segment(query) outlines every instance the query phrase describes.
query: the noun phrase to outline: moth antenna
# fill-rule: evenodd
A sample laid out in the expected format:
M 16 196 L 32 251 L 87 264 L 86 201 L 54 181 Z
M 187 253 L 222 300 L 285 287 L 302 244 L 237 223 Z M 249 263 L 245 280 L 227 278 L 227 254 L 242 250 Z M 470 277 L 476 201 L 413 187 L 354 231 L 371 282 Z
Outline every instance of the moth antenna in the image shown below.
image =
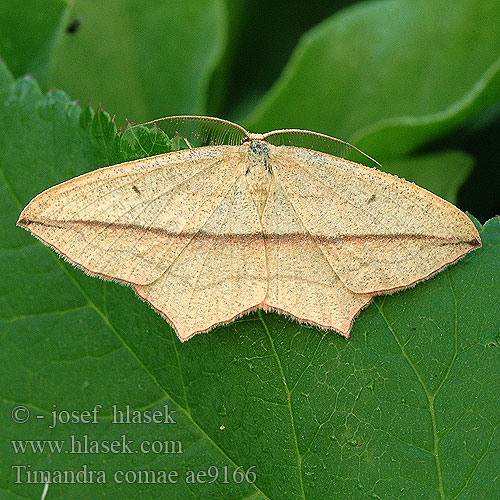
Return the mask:
M 189 149 L 193 149 L 192 145 L 190 143 L 187 138 L 183 136 L 178 132 L 176 132 L 176 136 L 174 137 L 178 137 L 180 138 L 185 142 Z

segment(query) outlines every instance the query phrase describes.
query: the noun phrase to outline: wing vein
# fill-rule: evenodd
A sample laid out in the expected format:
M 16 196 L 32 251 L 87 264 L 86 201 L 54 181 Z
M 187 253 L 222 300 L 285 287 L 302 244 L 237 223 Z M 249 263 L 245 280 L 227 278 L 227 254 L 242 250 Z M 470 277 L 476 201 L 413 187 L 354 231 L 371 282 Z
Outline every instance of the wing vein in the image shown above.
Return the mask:
M 334 193 L 337 197 L 350 205 L 371 225 L 372 221 L 366 217 L 366 215 L 361 208 L 350 200 L 343 196 L 331 186 L 322 181 L 316 174 L 300 162 L 297 162 L 298 167 L 300 168 L 316 179 L 321 184 Z M 410 247 L 407 241 L 402 240 L 405 247 L 410 255 L 414 258 L 416 250 Z M 292 200 L 288 200 L 294 209 L 294 212 L 307 230 L 312 239 L 316 242 L 315 238 L 311 234 L 309 230 L 300 217 L 293 206 Z M 389 234 L 393 234 L 389 228 L 383 223 L 379 221 L 382 226 Z M 392 262 L 401 270 L 401 264 L 395 260 Z M 329 263 L 328 259 L 321 248 L 321 245 L 317 244 L 318 248 L 320 248 L 324 256 Z M 345 251 L 349 252 L 349 254 L 355 256 L 354 252 L 346 248 Z M 400 219 L 390 216 L 400 223 L 402 222 Z M 334 272 L 333 268 L 330 264 L 330 266 Z M 328 221 L 333 224 L 333 221 Z
M 186 244 L 181 250 L 175 258 L 163 272 L 156 278 L 155 282 L 161 278 L 167 275 L 172 267 L 180 257 L 189 245 L 198 235 L 204 228 L 208 223 L 210 219 L 208 219 L 192 236 Z M 224 201 L 226 199 L 227 195 L 235 185 L 238 179 L 235 179 L 235 181 L 229 188 L 226 193 L 224 197 Z
M 300 223 L 306 232 L 308 237 L 319 250 L 321 254 L 326 261 L 329 267 L 337 279 L 341 281 L 340 278 L 332 266 L 325 254 L 321 246 L 312 235 L 307 227 L 304 223 L 302 219 L 297 212 L 294 206 L 292 201 L 287 198 L 294 213 Z M 279 185 L 282 190 L 286 193 L 286 192 L 279 181 L 278 177 L 276 175 L 276 181 Z M 275 160 L 277 164 L 281 162 Z
M 183 185 L 195 178 L 200 174 L 212 167 L 217 163 L 215 162 L 208 167 L 197 172 L 192 176 L 184 180 L 170 189 L 159 194 L 155 197 L 149 200 L 139 212 L 132 220 L 133 223 L 153 202 L 173 192 Z M 87 241 L 85 248 L 111 226 L 117 223 L 115 222 L 133 210 L 137 208 L 140 204 L 132 206 L 127 210 L 119 214 L 114 220 L 103 226 L 101 230 L 95 236 L 95 237 Z M 111 250 L 112 246 L 121 236 L 127 229 L 123 228 L 109 246 L 109 250 Z M 136 180 L 124 184 L 112 191 L 106 194 L 106 196 L 136 181 Z M 74 215 L 78 215 L 87 208 L 100 199 L 97 199 L 80 210 Z M 142 176 L 143 178 L 153 172 L 148 172 Z M 150 227 L 151 223 L 147 226 Z M 165 169 L 165 166 L 161 167 Z

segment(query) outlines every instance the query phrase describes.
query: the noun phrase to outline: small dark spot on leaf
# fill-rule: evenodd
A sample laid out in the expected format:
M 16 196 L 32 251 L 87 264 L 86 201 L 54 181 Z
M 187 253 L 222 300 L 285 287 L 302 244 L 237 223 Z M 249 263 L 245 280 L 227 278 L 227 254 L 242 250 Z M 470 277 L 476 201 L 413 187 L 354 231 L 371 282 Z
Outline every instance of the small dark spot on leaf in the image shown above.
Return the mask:
M 133 184 L 132 188 L 136 193 L 140 195 L 140 190 L 134 185 Z
M 70 34 L 74 34 L 75 33 L 80 29 L 81 25 L 82 24 L 81 19 L 77 18 L 75 20 L 66 27 L 66 32 Z
M 416 327 L 412 327 L 412 330 L 415 331 L 416 331 Z
M 373 203 L 371 202 L 375 201 L 376 197 L 376 195 L 374 194 L 372 194 L 368 201 L 368 203 Z

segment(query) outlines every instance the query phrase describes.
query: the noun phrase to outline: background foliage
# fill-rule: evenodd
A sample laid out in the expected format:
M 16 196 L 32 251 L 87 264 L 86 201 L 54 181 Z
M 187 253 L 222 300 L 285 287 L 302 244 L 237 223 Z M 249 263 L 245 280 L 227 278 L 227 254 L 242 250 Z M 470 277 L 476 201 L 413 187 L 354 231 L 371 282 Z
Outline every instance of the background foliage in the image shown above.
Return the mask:
M 168 325 L 135 297 L 130 289 L 86 277 L 14 225 L 20 210 L 34 195 L 52 185 L 91 169 L 170 149 L 167 139 L 146 131 L 138 137 L 118 134 L 126 119 L 138 122 L 173 114 L 208 114 L 232 119 L 257 132 L 284 127 L 307 128 L 350 140 L 383 162 L 385 169 L 414 181 L 470 211 L 482 222 L 500 212 L 500 31 L 500 4 L 494 0 L 327 2 L 264 2 L 209 0 L 110 0 L 106 2 L 49 0 L 0 1 L 0 220 L 2 239 L 0 246 L 0 396 L 2 404 L 0 498 L 40 498 L 42 484 L 14 484 L 13 464 L 31 464 L 33 469 L 104 469 L 150 469 L 201 470 L 213 465 L 256 467 L 257 483 L 228 484 L 124 485 L 50 485 L 48 499 L 118 498 L 265 498 L 498 499 L 500 492 L 498 479 L 500 402 L 495 390 L 499 382 L 500 224 L 495 218 L 480 229 L 484 246 L 455 266 L 411 290 L 376 300 L 356 321 L 349 341 L 273 314 L 254 314 L 181 345 Z M 14 454 L 11 439 L 66 439 L 72 433 L 99 440 L 119 438 L 125 431 L 129 439 L 180 439 L 184 455 L 122 455 Z M 53 404 L 62 409 L 88 409 L 98 403 L 104 406 L 102 422 L 92 428 L 79 424 L 48 430 L 46 421 L 33 418 L 23 425 L 13 423 L 8 414 L 19 403 L 48 418 Z M 160 408 L 166 403 L 178 412 L 176 426 L 115 426 L 109 422 L 112 403 L 143 409 Z

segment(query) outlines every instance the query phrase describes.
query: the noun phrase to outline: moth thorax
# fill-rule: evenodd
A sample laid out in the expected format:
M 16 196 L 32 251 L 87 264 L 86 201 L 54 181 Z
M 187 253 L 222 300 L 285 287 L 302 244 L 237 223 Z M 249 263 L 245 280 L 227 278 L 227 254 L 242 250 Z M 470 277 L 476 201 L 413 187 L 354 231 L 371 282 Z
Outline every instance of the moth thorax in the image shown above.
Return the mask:
M 255 140 L 250 143 L 248 151 L 248 167 L 246 173 L 246 179 L 249 190 L 253 200 L 256 205 L 259 215 L 261 216 L 268 197 L 272 175 L 269 163 L 270 149 L 265 141 Z

